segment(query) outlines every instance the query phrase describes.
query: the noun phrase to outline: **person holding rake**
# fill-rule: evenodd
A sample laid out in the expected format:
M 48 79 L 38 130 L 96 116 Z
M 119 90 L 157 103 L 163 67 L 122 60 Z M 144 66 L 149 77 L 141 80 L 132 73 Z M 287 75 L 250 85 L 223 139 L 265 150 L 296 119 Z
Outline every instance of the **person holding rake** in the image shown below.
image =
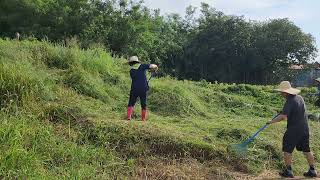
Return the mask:
M 286 99 L 282 112 L 276 118 L 272 120 L 267 122 L 267 124 L 273 124 L 282 121 L 287 121 L 287 129 L 283 137 L 282 150 L 284 154 L 284 162 L 286 166 L 285 171 L 278 173 L 283 177 L 290 178 L 294 178 L 292 167 L 292 153 L 295 148 L 299 151 L 303 152 L 307 160 L 309 165 L 309 170 L 303 175 L 306 177 L 317 177 L 317 173 L 315 167 L 315 160 L 313 155 L 310 150 L 309 143 L 309 132 L 308 119 L 306 111 L 306 106 L 303 98 L 299 95 L 300 90 L 291 87 L 290 82 L 286 81 L 282 81 L 276 91 L 280 92 L 282 96 Z

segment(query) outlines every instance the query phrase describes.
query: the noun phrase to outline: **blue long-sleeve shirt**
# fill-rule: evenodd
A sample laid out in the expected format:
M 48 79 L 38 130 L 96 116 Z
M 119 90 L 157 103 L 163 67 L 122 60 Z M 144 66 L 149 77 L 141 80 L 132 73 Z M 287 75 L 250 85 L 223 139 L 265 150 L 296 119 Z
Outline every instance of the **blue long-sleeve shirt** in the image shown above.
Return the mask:
M 150 70 L 150 64 L 140 64 L 139 67 L 136 68 L 132 67 L 130 71 L 130 76 L 132 80 L 131 89 L 132 91 L 139 92 L 144 92 L 148 91 L 149 88 L 146 75 L 146 72 L 149 68 Z

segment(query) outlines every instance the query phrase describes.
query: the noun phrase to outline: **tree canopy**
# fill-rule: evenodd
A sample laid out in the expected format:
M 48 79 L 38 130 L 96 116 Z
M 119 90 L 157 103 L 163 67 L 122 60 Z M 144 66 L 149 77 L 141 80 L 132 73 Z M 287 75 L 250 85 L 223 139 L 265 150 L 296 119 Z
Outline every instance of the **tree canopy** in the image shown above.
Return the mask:
M 291 64 L 303 64 L 313 61 L 317 51 L 314 38 L 309 34 L 304 33 L 301 29 L 288 19 L 275 19 L 264 21 L 248 21 L 244 17 L 227 15 L 202 2 L 200 17 L 195 14 L 196 8 L 189 6 L 186 10 L 186 16 L 182 17 L 176 14 L 161 15 L 159 10 L 154 10 L 146 7 L 142 1 L 114 0 L 11 0 L 1 0 L 0 5 L 0 37 L 13 37 L 16 32 L 21 33 L 23 38 L 32 37 L 39 39 L 46 39 L 56 42 L 64 42 L 67 38 L 76 37 L 83 48 L 89 48 L 94 45 L 98 44 L 102 45 L 114 55 L 126 57 L 136 55 L 146 62 L 158 63 L 163 69 L 163 74 L 168 74 L 181 79 L 201 80 L 227 82 L 266 84 L 278 81 L 285 77 L 285 73 Z

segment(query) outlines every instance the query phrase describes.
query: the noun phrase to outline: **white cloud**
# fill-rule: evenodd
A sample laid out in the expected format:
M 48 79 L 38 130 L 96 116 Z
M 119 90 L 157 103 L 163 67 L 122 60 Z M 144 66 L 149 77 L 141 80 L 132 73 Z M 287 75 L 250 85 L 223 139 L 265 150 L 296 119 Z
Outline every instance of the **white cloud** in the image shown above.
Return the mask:
M 223 9 L 225 13 L 230 14 L 232 14 L 249 10 L 253 10 L 260 9 L 269 8 L 271 7 L 285 5 L 289 3 L 289 0 L 280 0 L 282 1 L 276 0 L 226 0 L 203 0 L 201 1 L 209 4 L 219 9 Z M 198 0 L 192 0 L 192 4 L 196 6 L 200 6 L 200 1 Z
M 304 8 L 302 7 L 306 5 L 306 3 L 301 3 L 301 1 L 289 0 L 201 0 L 204 2 L 209 4 L 219 10 L 224 12 L 225 14 L 240 15 L 245 15 L 246 18 L 257 20 L 262 20 L 274 18 L 288 18 L 292 20 L 302 20 L 313 17 L 310 11 L 310 7 Z M 192 5 L 199 7 L 202 2 L 198 0 L 191 0 Z M 314 10 L 316 13 L 317 11 L 315 8 Z
M 320 53 L 318 53 L 318 56 L 315 60 L 315 61 L 320 62 Z

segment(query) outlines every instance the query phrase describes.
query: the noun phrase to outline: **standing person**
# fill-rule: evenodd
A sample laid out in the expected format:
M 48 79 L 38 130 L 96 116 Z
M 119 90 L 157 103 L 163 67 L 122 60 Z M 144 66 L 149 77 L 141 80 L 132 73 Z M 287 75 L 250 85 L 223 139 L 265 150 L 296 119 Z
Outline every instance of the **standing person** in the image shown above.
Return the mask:
M 16 40 L 20 41 L 20 36 L 21 36 L 19 32 L 16 32 L 15 35 Z
M 129 101 L 127 109 L 127 120 L 131 121 L 131 118 L 133 111 L 134 106 L 138 97 L 140 98 L 141 108 L 141 117 L 142 121 L 145 121 L 147 117 L 147 103 L 146 105 L 147 97 L 147 92 L 149 89 L 148 83 L 146 75 L 146 70 L 158 71 L 158 66 L 154 64 L 141 64 L 137 56 L 133 56 L 129 58 L 128 62 L 131 68 L 130 72 L 130 76 L 132 80 L 130 95 Z
M 271 124 L 279 122 L 285 120 L 287 121 L 287 129 L 283 137 L 282 150 L 284 154 L 284 161 L 286 168 L 284 171 L 279 173 L 283 177 L 293 178 L 294 177 L 292 169 L 292 153 L 295 147 L 299 151 L 303 152 L 309 164 L 309 168 L 308 172 L 304 173 L 304 176 L 309 177 L 317 177 L 317 173 L 315 169 L 315 162 L 314 157 L 310 151 L 309 142 L 309 128 L 307 120 L 306 106 L 303 98 L 299 95 L 300 90 L 291 87 L 290 82 L 286 81 L 282 81 L 276 91 L 280 92 L 282 96 L 286 99 L 283 109 L 279 116 L 272 120 L 267 122 L 267 124 Z
M 320 107 L 320 78 L 314 79 L 315 83 L 316 81 L 317 88 L 317 92 L 318 93 L 314 94 L 318 96 L 318 98 L 315 103 L 315 106 Z

